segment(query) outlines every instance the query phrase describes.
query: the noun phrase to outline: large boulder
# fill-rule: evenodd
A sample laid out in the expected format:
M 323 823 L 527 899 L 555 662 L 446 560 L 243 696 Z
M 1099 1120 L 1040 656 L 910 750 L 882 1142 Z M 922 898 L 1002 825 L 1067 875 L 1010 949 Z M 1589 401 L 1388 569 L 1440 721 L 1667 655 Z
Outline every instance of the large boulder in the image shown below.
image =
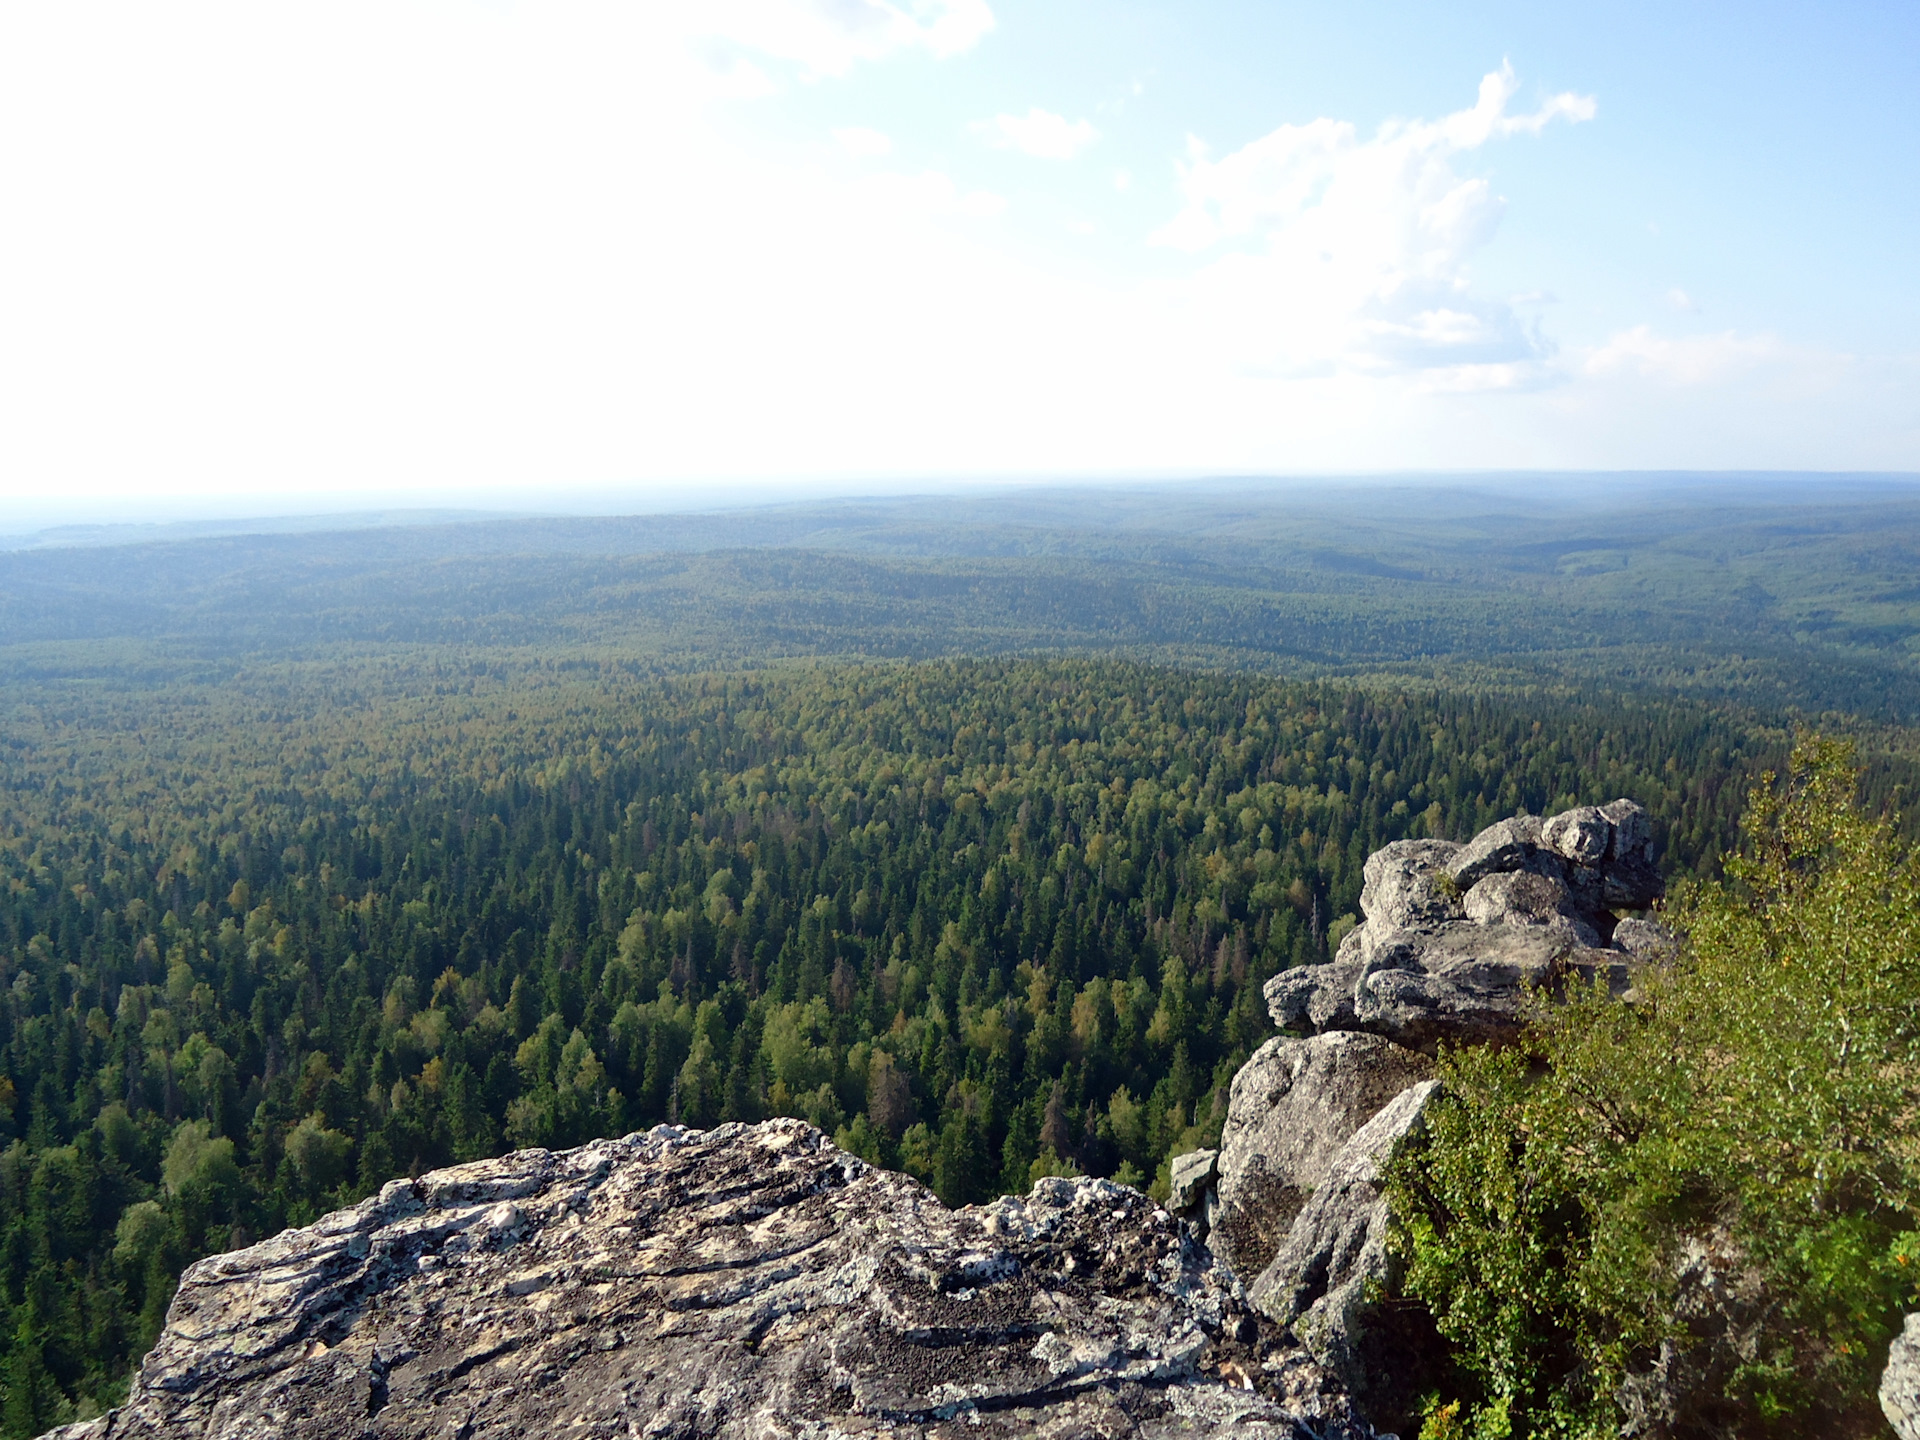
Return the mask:
M 1334 1159 L 1356 1132 L 1410 1085 L 1430 1077 L 1433 1063 L 1426 1057 L 1373 1034 L 1334 1031 L 1307 1039 L 1277 1038 L 1266 1042 L 1235 1075 L 1218 1154 L 1216 1192 L 1210 1215 L 1209 1245 L 1236 1274 L 1250 1279 L 1265 1269 L 1311 1195 L 1324 1182 Z
M 1602 867 L 1604 904 L 1615 909 L 1643 910 L 1664 894 L 1664 884 L 1654 861 L 1654 839 L 1650 817 L 1636 802 L 1620 799 L 1600 808 L 1613 828 L 1607 857 Z
M 1613 840 L 1614 826 L 1606 813 L 1599 807 L 1587 806 L 1561 813 L 1543 822 L 1541 828 L 1541 841 L 1545 847 L 1569 861 L 1585 866 L 1597 866 L 1606 859 Z
M 1547 847 L 1544 840 L 1545 824 L 1538 816 L 1522 815 L 1500 821 L 1482 831 L 1466 844 L 1447 869 L 1455 884 L 1464 892 L 1488 875 L 1536 870 L 1556 874 L 1564 871 L 1565 859 Z
M 1200 1149 L 1172 1157 L 1169 1166 L 1169 1192 L 1167 1207 L 1171 1212 L 1188 1218 L 1203 1239 L 1211 1221 L 1212 1195 L 1217 1176 L 1219 1152 L 1215 1149 Z
M 1577 904 L 1571 888 L 1559 877 L 1530 872 L 1490 874 L 1476 883 L 1463 897 L 1462 906 L 1468 919 L 1477 924 L 1544 929 L 1564 938 L 1570 946 L 1600 947 L 1600 938 Z
M 1660 954 L 1665 933 L 1615 912 L 1646 907 L 1663 892 L 1652 858 L 1652 829 L 1643 808 L 1621 799 L 1603 807 L 1582 807 L 1551 817 L 1520 816 L 1491 825 L 1464 846 L 1435 841 L 1397 841 L 1368 858 L 1360 903 L 1365 922 L 1349 933 L 1331 962 L 1284 971 L 1268 982 L 1265 993 L 1275 1023 L 1293 1032 L 1366 1031 L 1429 1052 L 1441 1044 L 1495 1043 L 1512 1036 L 1524 1021 L 1530 991 L 1555 988 L 1570 978 L 1603 978 L 1616 993 L 1625 992 L 1629 960 Z M 1622 944 L 1612 942 L 1622 923 L 1628 925 Z
M 1455 843 L 1436 840 L 1411 840 L 1392 843 L 1370 854 L 1363 868 L 1362 912 L 1373 925 L 1388 928 L 1442 923 L 1463 917 L 1457 887 L 1446 878 L 1463 847 Z
M 1236 1285 L 1167 1213 L 1137 1191 L 1099 1179 L 1043 1179 L 1029 1196 L 952 1212 L 912 1179 L 870 1167 L 796 1120 L 691 1133 L 671 1126 L 558 1154 L 535 1150 L 390 1183 L 378 1197 L 262 1243 L 192 1265 L 124 1407 L 66 1432 L 66 1440 L 406 1437 L 473 1440 L 626 1435 L 736 1440 L 883 1432 L 984 1436 L 1365 1436 L 1335 1386 L 1280 1330 L 1247 1308 Z
M 1404 1420 L 1416 1399 L 1425 1364 L 1440 1348 L 1423 1311 L 1391 1297 L 1399 1272 L 1388 1246 L 1390 1218 L 1382 1170 L 1399 1147 L 1423 1128 L 1425 1114 L 1439 1086 L 1429 1079 L 1406 1088 L 1348 1140 L 1333 1158 L 1326 1176 L 1295 1219 L 1273 1260 L 1248 1289 L 1252 1301 L 1278 1322 L 1290 1327 L 1315 1358 L 1340 1378 L 1364 1413 L 1377 1425 Z
M 1920 1314 L 1909 1314 L 1899 1335 L 1893 1340 L 1878 1392 L 1881 1408 L 1900 1440 L 1920 1440 Z
M 1432 1053 L 1442 1044 L 1496 1043 L 1512 1038 L 1524 1022 L 1530 991 L 1555 988 L 1570 978 L 1604 977 L 1612 989 L 1623 992 L 1628 982 L 1628 954 L 1583 946 L 1575 936 L 1553 928 L 1459 922 L 1427 930 L 1403 930 L 1372 938 L 1372 947 L 1343 945 L 1334 962 L 1285 970 L 1267 983 L 1265 994 L 1274 1023 L 1289 1031 L 1359 1030 L 1382 1036 L 1408 1048 Z

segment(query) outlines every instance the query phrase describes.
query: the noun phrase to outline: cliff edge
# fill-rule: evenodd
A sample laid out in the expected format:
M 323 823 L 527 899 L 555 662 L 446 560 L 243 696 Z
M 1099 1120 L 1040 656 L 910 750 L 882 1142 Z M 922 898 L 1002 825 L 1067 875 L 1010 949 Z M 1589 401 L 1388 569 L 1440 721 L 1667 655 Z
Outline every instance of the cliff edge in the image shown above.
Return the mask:
M 912 1178 L 872 1168 L 799 1120 L 694 1132 L 670 1126 L 565 1152 L 528 1151 L 390 1183 L 379 1195 L 312 1225 L 192 1266 L 124 1407 L 53 1434 L 63 1440 L 113 1440 L 192 1434 L 205 1440 L 540 1437 L 824 1437 L 878 1432 L 904 1436 L 1273 1437 L 1360 1440 L 1369 1435 L 1334 1382 L 1275 1324 L 1249 1307 L 1230 1275 L 1181 1225 L 1138 1191 L 1093 1178 L 1042 1180 L 1029 1195 L 951 1212 Z

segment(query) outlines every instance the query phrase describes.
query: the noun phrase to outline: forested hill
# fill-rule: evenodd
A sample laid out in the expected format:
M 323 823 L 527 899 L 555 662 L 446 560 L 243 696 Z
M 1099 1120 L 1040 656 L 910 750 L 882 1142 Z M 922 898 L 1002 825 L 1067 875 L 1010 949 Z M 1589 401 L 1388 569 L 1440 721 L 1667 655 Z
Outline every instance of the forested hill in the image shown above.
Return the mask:
M 306 1220 L 399 1174 L 520 1145 L 559 1145 L 655 1123 L 801 1114 L 863 1154 L 923 1175 L 949 1201 L 975 1200 L 1068 1166 L 1149 1182 L 1170 1153 L 1216 1133 L 1231 1072 L 1268 1031 L 1259 985 L 1279 967 L 1322 958 L 1353 918 L 1365 854 L 1396 837 L 1468 834 L 1497 816 L 1631 794 L 1654 810 L 1671 870 L 1715 868 L 1749 784 L 1788 739 L 1695 707 L 1406 696 L 1098 661 L 878 664 L 640 681 L 589 668 L 534 684 L 447 673 L 404 693 L 288 688 L 90 692 L 13 706 L 3 755 L 0 943 L 0 1338 L 10 1435 L 109 1400 L 156 1330 L 179 1268 L 193 1256 Z M 1872 783 L 1910 791 L 1908 766 L 1883 761 Z
M 725 514 L 377 525 L 0 552 L 0 679 L 17 685 L 82 674 L 148 683 L 255 666 L 380 655 L 413 661 L 565 654 L 681 671 L 805 656 L 925 658 L 951 654 L 1095 653 L 1304 676 L 1387 676 L 1512 688 L 1545 681 L 1729 699 L 1771 711 L 1841 712 L 1906 723 L 1919 716 L 1920 486 L 1815 478 L 1544 476 L 1486 481 L 1252 484 L 959 495 L 758 507 Z

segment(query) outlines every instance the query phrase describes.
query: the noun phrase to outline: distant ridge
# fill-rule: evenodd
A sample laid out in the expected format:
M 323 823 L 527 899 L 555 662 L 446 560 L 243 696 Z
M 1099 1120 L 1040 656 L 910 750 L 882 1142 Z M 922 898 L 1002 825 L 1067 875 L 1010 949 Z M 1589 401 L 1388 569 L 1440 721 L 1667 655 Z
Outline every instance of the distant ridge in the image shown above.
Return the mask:
M 256 536 L 460 527 L 477 552 L 630 553 L 796 544 L 873 546 L 880 530 L 952 526 L 1091 532 L 1180 530 L 1199 505 L 1215 528 L 1291 514 L 1376 516 L 1353 506 L 1356 495 L 1392 496 L 1391 510 L 1445 522 L 1467 513 L 1505 512 L 1515 519 L 1546 521 L 1571 514 L 1737 506 L 1744 509 L 1884 503 L 1920 499 L 1920 473 L 1776 471 L 1537 471 L 1192 476 L 1156 479 L 1106 478 L 912 486 L 785 495 L 763 492 L 641 494 L 519 491 L 491 506 L 401 506 L 149 521 L 76 521 L 0 532 L 0 552 L 166 544 Z M 888 534 L 880 548 L 925 549 L 928 537 Z
M 132 523 L 74 523 L 9 534 L 0 533 L 0 550 L 21 550 L 104 547 L 265 534 L 304 534 L 441 525 L 523 518 L 532 512 L 441 508 L 354 511 L 290 516 L 270 516 Z

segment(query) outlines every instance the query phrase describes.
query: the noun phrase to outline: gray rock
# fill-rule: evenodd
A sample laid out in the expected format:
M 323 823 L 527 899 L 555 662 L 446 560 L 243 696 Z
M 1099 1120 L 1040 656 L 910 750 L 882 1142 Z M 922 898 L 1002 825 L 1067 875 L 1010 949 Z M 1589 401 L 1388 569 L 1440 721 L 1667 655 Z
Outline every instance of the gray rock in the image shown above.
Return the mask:
M 1264 991 L 1272 1018 L 1280 1028 L 1298 1031 L 1360 1030 L 1386 1037 L 1405 1047 L 1430 1053 L 1441 1043 L 1496 1043 L 1511 1038 L 1523 1024 L 1530 991 L 1555 988 L 1569 977 L 1588 979 L 1603 973 L 1617 993 L 1629 983 L 1625 954 L 1587 947 L 1571 932 L 1545 928 L 1460 922 L 1427 930 L 1405 929 L 1370 938 L 1359 954 L 1346 950 L 1332 963 L 1291 968 L 1268 981 Z
M 1602 808 L 1613 828 L 1613 840 L 1604 869 L 1603 903 L 1615 909 L 1644 910 L 1664 894 L 1664 884 L 1654 863 L 1652 822 L 1644 808 L 1629 799 L 1619 799 Z
M 1900 1440 L 1920 1440 L 1920 1314 L 1909 1314 L 1905 1319 L 1902 1331 L 1893 1341 L 1879 1387 L 1878 1396 L 1882 1410 Z
M 1611 861 L 1603 873 L 1601 896 L 1603 904 L 1612 910 L 1644 910 L 1665 894 L 1664 883 L 1656 868 L 1648 861 Z
M 1238 1285 L 1139 1191 L 1090 1178 L 1041 1180 L 1029 1196 L 951 1212 L 912 1179 L 869 1167 L 797 1120 L 693 1132 L 667 1127 L 562 1153 L 531 1151 L 391 1183 L 376 1198 L 260 1244 L 191 1266 L 124 1407 L 68 1433 L 76 1440 L 192 1435 L 207 1440 L 581 1436 L 800 1437 L 882 1430 L 901 1435 L 1032 1436 L 1342 1436 L 1367 1434 L 1324 1373 L 1242 1302 Z
M 1307 1039 L 1276 1038 L 1263 1044 L 1235 1076 L 1221 1139 L 1215 1209 L 1210 1222 L 1209 1245 L 1234 1273 L 1249 1280 L 1267 1267 L 1305 1203 L 1326 1177 L 1334 1158 L 1357 1131 L 1410 1085 L 1431 1076 L 1431 1060 L 1379 1036 L 1339 1030 Z
M 1364 1412 L 1380 1424 L 1410 1406 L 1411 1352 L 1422 1345 L 1408 1330 L 1409 1316 L 1388 1297 L 1399 1276 L 1388 1246 L 1389 1208 L 1383 1190 L 1383 1166 L 1405 1141 L 1419 1132 L 1440 1082 L 1429 1080 L 1408 1087 L 1349 1139 L 1333 1159 L 1328 1175 L 1296 1218 L 1274 1259 L 1248 1290 L 1254 1303 L 1297 1335 L 1309 1352 L 1343 1382 Z
M 1360 909 L 1369 922 L 1389 928 L 1440 923 L 1460 918 L 1462 913 L 1457 897 L 1446 877 L 1447 868 L 1464 847 L 1450 842 L 1435 840 L 1396 841 L 1370 854 L 1364 866 Z
M 1672 959 L 1678 952 L 1680 938 L 1660 923 L 1637 917 L 1630 917 L 1618 921 L 1612 935 L 1612 946 L 1629 954 L 1639 961 L 1659 963 Z
M 1488 875 L 1474 884 L 1462 899 L 1467 918 L 1480 925 L 1503 925 L 1545 929 L 1565 938 L 1568 943 L 1596 949 L 1602 943 L 1596 930 L 1580 915 L 1569 887 L 1559 878 L 1532 872 L 1508 872 Z
M 1530 992 L 1556 988 L 1569 976 L 1604 977 L 1616 994 L 1626 992 L 1626 954 L 1661 953 L 1665 932 L 1630 924 L 1618 942 L 1615 908 L 1644 908 L 1664 891 L 1652 859 L 1652 831 L 1645 810 L 1627 799 L 1602 807 L 1580 807 L 1549 818 L 1518 816 L 1486 828 L 1464 847 L 1437 841 L 1397 841 L 1368 858 L 1361 904 L 1366 920 L 1344 938 L 1332 962 L 1281 972 L 1264 990 L 1275 1023 L 1295 1033 L 1352 1030 L 1378 1034 L 1411 1048 L 1430 1051 L 1441 1043 L 1494 1043 L 1513 1035 L 1523 1022 Z
M 1359 930 L 1349 934 L 1333 962 L 1292 967 L 1270 978 L 1262 988 L 1272 1021 L 1283 1030 L 1318 1033 L 1362 1030 L 1356 1009 L 1354 991 L 1365 970 L 1365 960 L 1354 952 L 1359 949 Z
M 1170 1163 L 1170 1191 L 1167 1208 L 1175 1214 L 1187 1215 L 1203 1211 L 1217 1174 L 1219 1151 L 1212 1149 L 1202 1149 L 1173 1157 Z
M 1497 822 L 1474 837 L 1452 861 L 1451 876 L 1462 892 L 1466 891 L 1487 875 L 1541 869 L 1557 874 L 1565 863 L 1543 844 L 1544 822 L 1537 816 L 1521 815 Z
M 1508 923 L 1520 925 L 1542 925 L 1567 913 L 1572 900 L 1566 885 L 1558 879 L 1528 872 L 1502 872 L 1488 875 L 1473 885 L 1463 898 L 1462 907 L 1467 918 L 1478 924 L 1489 925 Z
M 1653 862 L 1653 832 L 1650 817 L 1644 808 L 1632 799 L 1620 798 L 1600 808 L 1612 828 L 1612 841 L 1608 854 L 1610 860 L 1642 861 L 1649 864 Z
M 1599 807 L 1588 806 L 1566 811 L 1547 820 L 1542 826 L 1542 839 L 1547 848 L 1575 864 L 1596 866 L 1605 860 L 1613 841 L 1613 824 Z

